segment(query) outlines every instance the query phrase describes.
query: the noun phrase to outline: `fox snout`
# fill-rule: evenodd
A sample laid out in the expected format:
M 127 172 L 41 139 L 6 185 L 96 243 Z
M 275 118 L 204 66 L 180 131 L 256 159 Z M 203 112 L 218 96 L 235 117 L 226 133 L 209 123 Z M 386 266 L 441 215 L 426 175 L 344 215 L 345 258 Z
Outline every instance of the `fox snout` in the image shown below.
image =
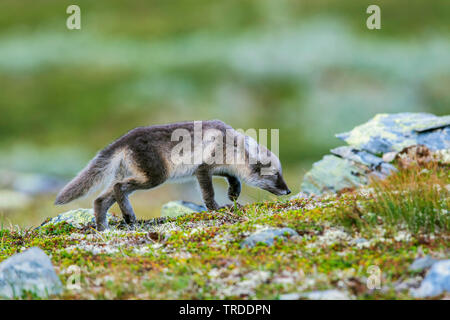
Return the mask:
M 291 193 L 291 190 L 290 189 L 286 187 L 286 189 L 277 189 L 275 192 L 271 191 L 273 193 L 277 195 L 287 195 Z
M 277 174 L 279 175 L 276 175 L 276 179 L 272 185 L 265 188 L 264 189 L 278 196 L 287 195 L 291 193 L 291 191 L 288 187 L 281 174 Z
M 291 190 L 288 188 L 284 189 L 270 188 L 266 188 L 265 190 L 270 192 L 278 196 L 287 195 L 291 193 Z
M 288 187 L 281 174 L 279 174 L 278 177 L 276 184 L 276 188 L 281 191 L 281 195 L 287 195 L 291 193 L 291 191 Z

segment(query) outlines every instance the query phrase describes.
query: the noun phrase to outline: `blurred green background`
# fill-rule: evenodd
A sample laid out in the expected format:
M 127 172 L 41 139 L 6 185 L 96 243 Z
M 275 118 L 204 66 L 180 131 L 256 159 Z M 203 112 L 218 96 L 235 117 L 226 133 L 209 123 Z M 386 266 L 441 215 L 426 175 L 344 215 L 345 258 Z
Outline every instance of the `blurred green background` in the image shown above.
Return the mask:
M 347 131 L 378 113 L 408 111 L 426 111 L 441 115 L 450 112 L 450 2 L 446 0 L 386 0 L 370 1 L 324 0 L 292 1 L 285 0 L 167 1 L 125 1 L 111 0 L 81 1 L 45 0 L 35 1 L 1 0 L 0 9 L 0 180 L 0 220 L 8 224 L 36 225 L 45 218 L 70 208 L 90 205 L 91 197 L 60 208 L 52 206 L 53 192 L 23 192 L 25 184 L 36 175 L 66 180 L 71 178 L 98 150 L 133 127 L 184 120 L 221 119 L 236 128 L 280 128 L 280 155 L 287 181 L 293 191 L 298 192 L 302 174 L 330 148 L 341 144 L 333 134 Z M 137 215 L 142 218 L 157 215 L 162 202 L 178 199 L 201 201 L 192 183 L 165 187 L 132 196 Z M 82 30 L 66 29 L 66 7 L 75 3 L 81 7 Z M 371 3 L 381 6 L 382 30 L 368 30 L 366 9 Z M 267 192 L 245 188 L 242 202 L 272 198 Z

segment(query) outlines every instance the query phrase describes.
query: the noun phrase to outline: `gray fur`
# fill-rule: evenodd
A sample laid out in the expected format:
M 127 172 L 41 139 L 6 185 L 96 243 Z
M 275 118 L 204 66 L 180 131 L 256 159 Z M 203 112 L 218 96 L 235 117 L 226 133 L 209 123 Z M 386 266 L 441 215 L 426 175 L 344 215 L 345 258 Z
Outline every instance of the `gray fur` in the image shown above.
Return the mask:
M 240 179 L 253 186 L 258 187 L 278 195 L 284 195 L 290 193 L 281 173 L 281 165 L 277 157 L 267 150 L 269 156 L 274 164 L 271 175 L 262 174 L 262 169 L 268 167 L 260 162 L 253 164 L 249 163 L 231 164 L 226 163 L 178 164 L 174 163 L 171 158 L 171 152 L 178 141 L 172 141 L 172 133 L 177 129 L 185 129 L 192 137 L 194 133 L 194 122 L 183 122 L 172 124 L 135 128 L 115 141 L 98 153 L 96 157 L 58 194 L 55 204 L 64 204 L 91 192 L 103 184 L 107 189 L 94 201 L 94 210 L 96 218 L 97 230 L 107 229 L 106 214 L 107 210 L 117 201 L 125 220 L 129 225 L 137 221 L 128 197 L 131 193 L 137 190 L 150 189 L 168 181 L 189 177 L 196 177 L 200 187 L 205 205 L 209 210 L 215 210 L 221 208 L 214 199 L 213 176 L 221 176 L 227 179 L 229 185 L 228 196 L 231 201 L 236 201 L 241 191 L 241 184 Z M 222 133 L 224 138 L 229 130 L 236 140 L 231 145 L 232 149 L 237 147 L 236 141 L 244 136 L 220 120 L 201 121 L 202 130 L 214 129 Z M 245 150 L 247 157 L 251 151 Z M 262 145 L 258 149 L 266 150 Z M 216 152 L 212 151 L 211 156 Z
M 109 160 L 97 155 L 80 173 L 63 188 L 57 196 L 55 202 L 56 205 L 60 205 L 68 203 L 76 199 L 86 195 L 91 191 L 93 187 L 97 186 L 102 180 L 104 176 L 105 170 L 108 166 Z

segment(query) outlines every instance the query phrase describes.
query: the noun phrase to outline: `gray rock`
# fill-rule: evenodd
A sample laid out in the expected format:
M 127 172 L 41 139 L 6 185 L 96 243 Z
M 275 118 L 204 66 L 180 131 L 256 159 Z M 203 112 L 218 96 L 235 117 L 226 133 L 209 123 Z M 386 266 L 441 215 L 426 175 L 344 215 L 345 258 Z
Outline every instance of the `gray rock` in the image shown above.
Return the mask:
M 359 245 L 370 242 L 366 239 L 364 238 L 359 238 L 354 241 L 354 242 L 356 245 L 361 244 Z
M 315 291 L 302 293 L 301 292 L 300 297 L 312 300 L 350 300 L 350 297 L 344 292 L 338 290 L 332 289 L 331 290 Z
M 371 173 L 381 177 L 385 177 L 398 170 L 394 166 L 384 161 L 383 159 L 365 151 L 358 150 L 348 146 L 342 146 L 337 148 L 330 150 L 330 152 L 342 158 L 347 159 L 360 164 L 366 166 Z
M 325 155 L 322 160 L 315 163 L 310 171 L 305 174 L 301 187 L 302 191 L 308 194 L 322 194 L 328 192 L 337 192 L 348 188 L 352 189 L 367 184 L 371 177 L 383 179 L 398 170 L 389 163 L 397 153 L 408 147 L 419 144 L 424 145 L 431 151 L 441 151 L 450 149 L 450 116 L 439 117 L 428 113 L 399 113 L 397 114 L 379 114 L 365 124 L 356 127 L 349 132 L 335 135 L 350 145 L 338 147 L 331 150 L 332 155 Z M 389 154 L 384 159 L 383 154 Z
M 365 165 L 370 168 L 374 168 L 378 166 L 383 163 L 383 159 L 372 154 L 366 151 L 361 151 L 349 146 L 341 146 L 330 150 L 331 153 L 345 159 L 351 160 Z
M 207 211 L 206 207 L 191 202 L 185 201 L 179 200 L 181 201 L 172 201 L 167 203 L 162 206 L 161 212 L 161 216 L 164 217 L 175 217 L 191 213 L 198 212 Z
M 241 244 L 241 247 L 249 247 L 251 248 L 255 246 L 259 243 L 264 243 L 270 246 L 274 244 L 275 239 L 280 237 L 282 238 L 286 238 L 286 235 L 293 236 L 298 236 L 297 232 L 290 228 L 269 228 L 255 233 L 246 238 Z
M 422 298 L 433 297 L 444 293 L 445 292 L 450 292 L 450 259 L 448 260 L 438 261 L 433 264 L 431 268 L 428 272 L 425 278 L 422 282 L 419 288 L 410 290 L 410 294 L 414 297 L 418 298 Z
M 62 285 L 54 270 L 51 262 L 49 258 L 41 249 L 34 247 L 23 252 L 12 256 L 0 264 L 0 297 L 11 299 L 22 297 L 25 292 L 30 292 L 38 297 L 45 298 L 51 295 L 61 294 L 62 290 Z
M 397 282 L 394 287 L 395 291 L 403 291 L 408 290 L 414 288 L 418 288 L 423 278 L 419 276 L 411 278 L 404 280 L 406 281 Z
M 347 188 L 355 188 L 367 184 L 368 180 L 365 174 L 366 169 L 362 166 L 356 165 L 353 161 L 345 159 L 332 155 L 325 155 L 323 159 L 313 164 L 313 168 L 305 174 L 301 188 L 302 191 L 310 194 L 320 194 L 328 192 L 335 192 Z
M 310 195 L 305 192 L 300 191 L 298 194 L 294 195 L 291 198 L 290 196 L 290 200 L 299 199 L 309 199 L 310 197 Z
M 427 256 L 419 258 L 418 258 L 410 265 L 408 269 L 411 271 L 418 271 L 416 272 L 422 271 L 431 267 L 434 263 L 438 261 L 439 260 L 434 259 L 427 255 Z
M 299 293 L 287 293 L 289 294 L 284 294 L 280 295 L 279 299 L 282 300 L 299 300 L 301 296 Z
M 89 226 L 95 226 L 95 217 L 93 209 L 88 209 L 78 208 L 80 209 L 71 210 L 60 214 L 41 226 L 44 227 L 50 225 L 55 225 L 60 223 L 65 222 L 71 225 L 76 228 L 80 229 Z M 108 211 L 107 216 L 108 223 L 118 219 L 114 217 Z
M 343 140 L 353 147 L 359 150 L 364 150 L 374 154 L 382 154 L 393 151 L 398 152 L 407 147 L 419 144 L 423 144 L 432 151 L 446 149 L 450 148 L 450 116 L 444 116 L 440 117 L 427 113 L 398 113 L 396 114 L 379 114 L 365 124 L 355 127 L 352 131 L 335 135 L 339 138 Z

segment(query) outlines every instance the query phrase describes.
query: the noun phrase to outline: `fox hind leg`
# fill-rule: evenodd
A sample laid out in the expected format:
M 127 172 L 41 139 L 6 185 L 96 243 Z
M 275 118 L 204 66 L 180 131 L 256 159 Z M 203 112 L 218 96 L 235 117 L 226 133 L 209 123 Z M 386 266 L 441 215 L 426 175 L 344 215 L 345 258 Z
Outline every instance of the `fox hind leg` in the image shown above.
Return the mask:
M 108 224 L 106 216 L 108 209 L 114 204 L 116 200 L 115 199 L 114 193 L 112 189 L 110 189 L 98 197 L 94 202 L 94 210 L 96 222 L 96 227 L 98 231 L 102 231 L 108 228 Z
M 139 187 L 137 181 L 133 180 L 127 180 L 127 181 L 116 183 L 114 186 L 114 195 L 122 213 L 124 219 L 127 224 L 132 225 L 136 222 L 136 217 L 133 209 L 128 197 L 130 193 L 140 188 Z
M 153 188 L 161 183 L 153 183 L 149 181 L 143 182 L 133 178 L 131 178 L 121 182 L 116 183 L 113 188 L 114 192 L 115 198 L 122 212 L 123 217 L 126 223 L 132 226 L 136 221 L 136 217 L 133 209 L 128 197 L 131 193 L 137 190 L 148 189 Z

